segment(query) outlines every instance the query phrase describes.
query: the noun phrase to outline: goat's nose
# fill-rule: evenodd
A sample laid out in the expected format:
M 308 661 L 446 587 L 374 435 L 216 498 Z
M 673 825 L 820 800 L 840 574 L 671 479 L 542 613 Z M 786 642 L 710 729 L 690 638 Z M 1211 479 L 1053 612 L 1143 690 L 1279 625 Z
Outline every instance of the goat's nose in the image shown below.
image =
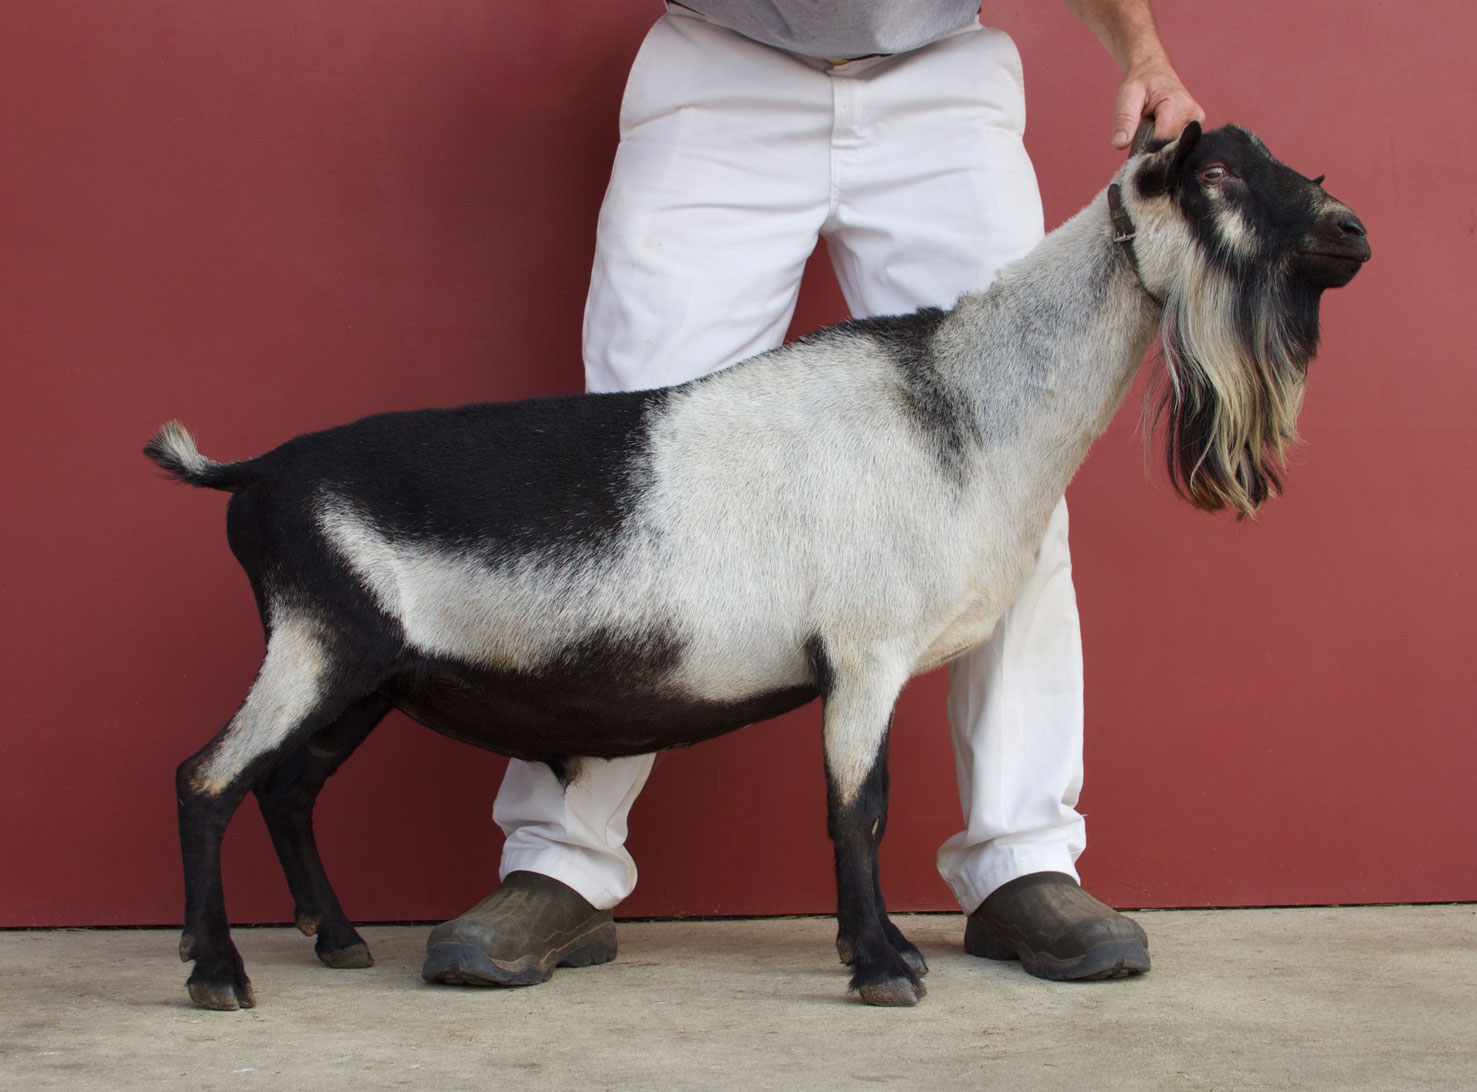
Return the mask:
M 1344 235 L 1362 239 L 1366 237 L 1366 229 L 1360 220 L 1351 212 L 1345 212 L 1338 218 L 1338 227 Z

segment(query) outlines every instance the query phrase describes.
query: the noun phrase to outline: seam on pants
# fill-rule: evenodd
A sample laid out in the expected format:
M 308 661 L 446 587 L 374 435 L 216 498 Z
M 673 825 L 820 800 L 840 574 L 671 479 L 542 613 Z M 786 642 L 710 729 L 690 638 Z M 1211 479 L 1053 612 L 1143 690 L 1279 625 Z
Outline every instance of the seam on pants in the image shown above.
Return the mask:
M 845 78 L 828 73 L 828 77 L 831 96 L 832 117 L 828 153 L 828 201 L 827 214 L 819 231 L 823 234 L 831 228 L 839 210 L 840 200 L 840 169 L 838 143 L 840 122 L 842 86 L 840 81 Z

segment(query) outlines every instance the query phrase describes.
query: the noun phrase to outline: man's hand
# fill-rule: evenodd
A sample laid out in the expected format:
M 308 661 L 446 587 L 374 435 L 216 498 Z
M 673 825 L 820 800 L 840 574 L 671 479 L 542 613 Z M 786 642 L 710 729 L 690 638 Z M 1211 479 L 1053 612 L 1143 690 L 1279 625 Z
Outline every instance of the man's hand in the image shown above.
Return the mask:
M 1183 85 L 1167 58 L 1163 57 L 1162 64 L 1129 71 L 1118 88 L 1115 103 L 1112 143 L 1115 148 L 1127 148 L 1141 119 L 1151 116 L 1155 122 L 1155 137 L 1167 139 L 1176 137 L 1191 120 L 1204 122 L 1205 113 Z
M 1149 0 L 1065 0 L 1070 9 L 1092 31 L 1125 75 L 1116 93 L 1112 143 L 1115 148 L 1127 148 L 1142 117 L 1154 117 L 1156 138 L 1175 138 L 1190 120 L 1203 121 L 1206 115 L 1179 79 L 1159 38 Z

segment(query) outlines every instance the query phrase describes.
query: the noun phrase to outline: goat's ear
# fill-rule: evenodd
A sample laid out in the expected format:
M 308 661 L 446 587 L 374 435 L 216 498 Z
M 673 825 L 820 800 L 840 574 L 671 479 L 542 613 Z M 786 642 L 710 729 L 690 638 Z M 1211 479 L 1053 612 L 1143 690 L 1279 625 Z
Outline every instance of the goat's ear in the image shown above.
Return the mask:
M 1173 146 L 1171 161 L 1168 167 L 1167 175 L 1170 180 L 1177 178 L 1187 159 L 1198 143 L 1202 134 L 1200 123 L 1192 120 L 1185 127 Z
M 1154 154 L 1150 155 L 1136 173 L 1134 180 L 1137 191 L 1141 197 L 1150 198 L 1161 196 L 1175 187 L 1179 173 L 1199 140 L 1202 132 L 1198 123 L 1191 121 L 1177 139 L 1161 146 Z

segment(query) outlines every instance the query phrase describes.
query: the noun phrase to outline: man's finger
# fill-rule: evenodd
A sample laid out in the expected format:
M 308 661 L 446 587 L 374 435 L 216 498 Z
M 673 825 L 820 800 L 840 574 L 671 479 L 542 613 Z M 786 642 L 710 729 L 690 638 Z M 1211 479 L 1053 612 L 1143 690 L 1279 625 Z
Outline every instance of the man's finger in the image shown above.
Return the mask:
M 1125 81 L 1119 88 L 1115 104 L 1112 144 L 1115 148 L 1127 148 L 1131 141 L 1133 133 L 1143 115 L 1146 102 L 1146 90 L 1143 84 L 1137 81 Z

